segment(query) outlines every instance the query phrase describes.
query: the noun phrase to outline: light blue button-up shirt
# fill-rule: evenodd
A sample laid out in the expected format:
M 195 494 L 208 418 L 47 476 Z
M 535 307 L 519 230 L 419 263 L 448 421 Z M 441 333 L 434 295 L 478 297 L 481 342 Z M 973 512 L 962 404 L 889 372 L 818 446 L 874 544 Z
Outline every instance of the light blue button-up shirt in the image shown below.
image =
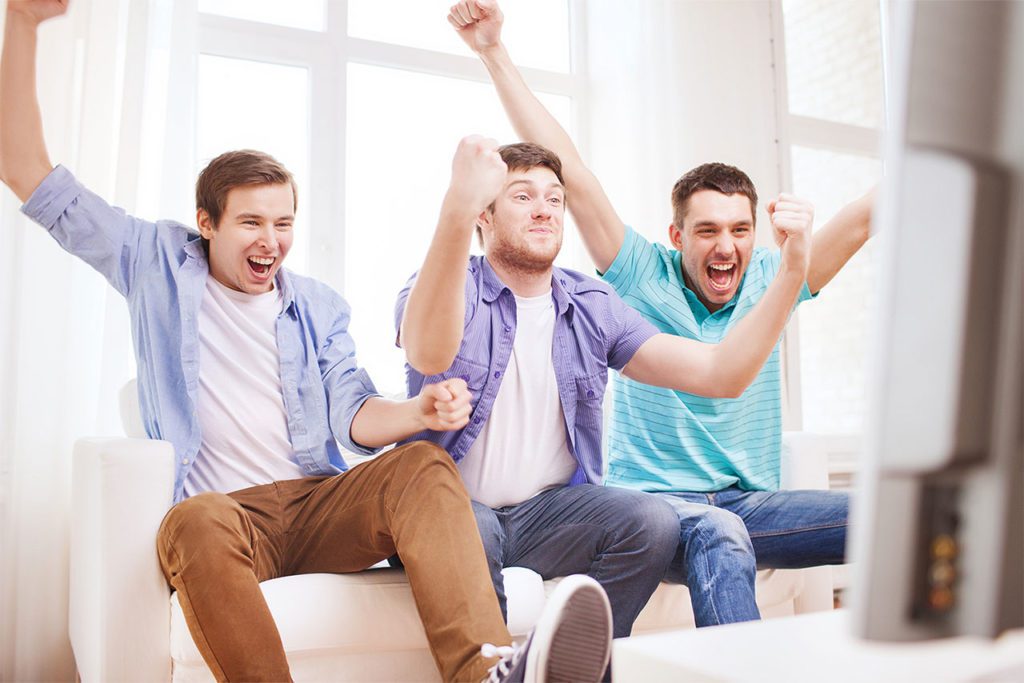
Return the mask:
M 149 222 L 127 215 L 82 186 L 67 169 L 59 166 L 48 175 L 21 209 L 26 215 L 45 228 L 62 247 L 100 272 L 127 300 L 138 369 L 138 386 L 141 416 L 148 437 L 172 442 L 176 454 L 175 501 L 182 500 L 184 484 L 200 446 L 200 425 L 196 414 L 199 367 L 198 315 L 208 274 L 207 259 L 198 232 L 173 221 Z M 363 403 L 377 393 L 367 373 L 356 364 L 354 343 L 347 331 L 351 310 L 343 298 L 323 283 L 281 270 L 275 280 L 284 301 L 276 326 L 282 392 L 288 431 L 296 461 L 308 475 L 332 475 L 348 469 L 337 444 L 362 455 L 375 452 L 351 441 L 350 424 Z
M 567 435 L 567 444 L 578 465 L 569 485 L 601 482 L 603 470 L 602 443 L 602 407 L 609 367 L 618 370 L 627 365 L 639 348 L 658 331 L 623 301 L 609 285 L 574 271 L 554 267 L 551 287 L 555 310 L 552 359 Z M 457 377 L 464 379 L 473 395 L 473 410 L 469 423 L 461 430 L 445 432 L 424 431 L 406 440 L 430 440 L 445 448 L 456 462 L 461 461 L 479 435 L 491 413 L 512 352 L 516 331 L 517 304 L 512 290 L 502 282 L 484 257 L 474 256 L 469 259 L 466 288 L 466 317 L 462 342 L 454 362 L 445 372 L 426 377 L 406 364 L 408 395 L 417 396 L 425 385 Z M 395 312 L 396 328 L 400 326 L 407 299 L 415 280 L 415 275 L 400 293 Z

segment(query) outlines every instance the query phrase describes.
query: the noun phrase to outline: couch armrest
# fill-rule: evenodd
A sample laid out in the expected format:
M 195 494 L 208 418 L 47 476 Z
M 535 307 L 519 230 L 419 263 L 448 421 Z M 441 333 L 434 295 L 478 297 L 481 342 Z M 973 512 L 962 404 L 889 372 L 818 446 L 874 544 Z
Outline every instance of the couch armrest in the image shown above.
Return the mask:
M 172 503 L 174 476 L 174 453 L 170 442 L 144 439 L 100 438 L 77 440 L 73 453 L 70 575 L 69 633 L 79 673 L 85 683 L 105 681 L 170 681 L 171 669 L 169 650 L 170 591 L 161 572 L 156 552 L 156 536 L 161 521 Z

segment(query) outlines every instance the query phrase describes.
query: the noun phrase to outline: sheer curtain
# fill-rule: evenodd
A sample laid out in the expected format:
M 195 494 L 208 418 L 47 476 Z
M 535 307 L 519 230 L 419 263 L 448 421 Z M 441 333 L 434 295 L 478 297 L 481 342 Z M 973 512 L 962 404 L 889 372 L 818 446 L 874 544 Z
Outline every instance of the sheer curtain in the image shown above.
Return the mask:
M 0 192 L 0 227 L 5 241 L 0 256 L 0 536 L 0 680 L 74 681 L 75 669 L 67 632 L 68 547 L 72 443 L 81 436 L 121 433 L 116 404 L 116 389 L 134 373 L 126 305 L 97 273 L 61 250 L 43 230 L 20 216 L 17 198 L 4 187 Z M 166 84 L 169 59 L 161 58 L 171 29 L 169 0 L 75 0 L 66 16 L 43 25 L 40 34 L 38 69 L 39 92 L 51 161 L 68 166 L 87 186 L 128 211 L 139 211 L 139 194 L 151 196 L 160 176 L 138 172 L 153 151 L 142 140 L 159 140 L 166 99 L 150 96 Z

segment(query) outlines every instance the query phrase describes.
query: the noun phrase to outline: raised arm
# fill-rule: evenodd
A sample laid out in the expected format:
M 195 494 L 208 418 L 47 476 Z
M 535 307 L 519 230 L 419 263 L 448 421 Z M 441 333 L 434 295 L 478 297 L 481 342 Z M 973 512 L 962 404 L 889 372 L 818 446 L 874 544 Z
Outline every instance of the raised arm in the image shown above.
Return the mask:
M 810 291 L 815 294 L 828 284 L 839 271 L 866 242 L 870 235 L 870 225 L 878 188 L 874 188 L 866 194 L 842 208 L 833 218 L 815 233 L 812 242 L 811 260 L 807 280 Z
M 478 136 L 469 136 L 460 142 L 453 160 L 451 183 L 443 202 L 439 222 L 422 268 L 408 296 L 400 329 L 399 343 L 405 350 L 409 364 L 424 375 L 433 375 L 444 371 L 451 365 L 461 344 L 465 321 L 465 292 L 467 267 L 471 242 L 477 219 L 496 198 L 505 180 L 507 169 L 498 152 L 496 141 Z
M 781 242 L 782 256 L 779 272 L 757 305 L 735 325 L 723 341 L 718 344 L 707 344 L 668 334 L 656 335 L 643 344 L 622 371 L 625 376 L 640 382 L 709 397 L 737 398 L 754 380 L 769 357 L 783 330 L 807 276 L 811 247 L 810 236 L 814 213 L 809 204 L 794 198 L 774 201 L 770 215 L 777 242 Z
M 584 164 L 571 138 L 533 94 L 512 62 L 499 37 L 504 16 L 494 0 L 463 0 L 451 8 L 448 19 L 468 46 L 481 58 L 489 73 L 508 116 L 516 132 L 523 140 L 541 145 L 556 153 L 561 159 L 567 190 L 567 205 L 573 214 L 587 250 L 599 271 L 606 271 L 617 255 L 624 241 L 625 228 L 597 179 Z
M 53 168 L 46 148 L 36 88 L 36 72 L 37 30 L 40 22 L 65 13 L 69 0 L 8 0 L 6 14 L 3 50 L 0 60 L 0 178 L 22 201 L 26 201 L 35 189 Z

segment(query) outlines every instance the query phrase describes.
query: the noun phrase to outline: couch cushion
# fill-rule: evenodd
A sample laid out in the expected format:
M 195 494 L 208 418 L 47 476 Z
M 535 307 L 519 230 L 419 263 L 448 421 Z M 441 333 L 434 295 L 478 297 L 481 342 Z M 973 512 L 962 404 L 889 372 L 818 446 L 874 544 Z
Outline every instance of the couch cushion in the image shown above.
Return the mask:
M 404 572 L 400 569 L 377 568 L 353 574 L 311 574 L 278 578 L 261 583 L 263 594 L 278 626 L 286 652 L 290 655 L 303 652 L 329 650 L 339 653 L 370 653 L 426 649 L 428 645 Z M 535 572 L 522 568 L 508 568 L 503 571 L 509 603 L 509 628 L 514 636 L 524 635 L 533 626 L 543 607 L 545 597 L 543 581 Z M 202 663 L 201 656 L 191 637 L 175 592 L 172 596 L 171 657 L 177 663 Z

